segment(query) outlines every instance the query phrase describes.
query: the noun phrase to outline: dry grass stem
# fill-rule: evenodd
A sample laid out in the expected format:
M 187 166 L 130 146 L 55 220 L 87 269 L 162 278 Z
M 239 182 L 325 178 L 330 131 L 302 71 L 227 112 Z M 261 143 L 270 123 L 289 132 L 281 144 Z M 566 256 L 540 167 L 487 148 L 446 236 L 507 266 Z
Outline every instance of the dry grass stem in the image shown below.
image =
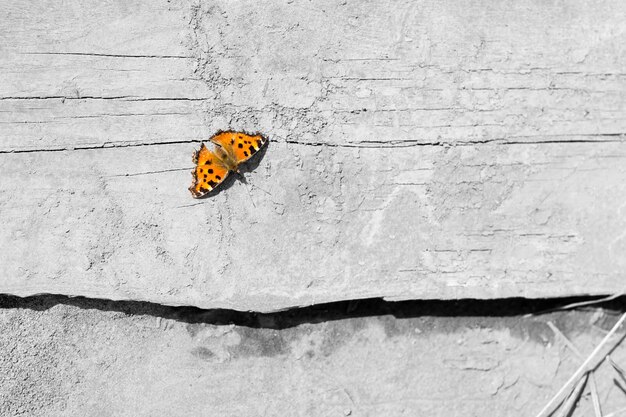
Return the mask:
M 566 401 L 561 409 L 561 411 L 558 415 L 558 417 L 566 417 L 571 415 L 583 392 L 589 375 L 589 373 L 585 373 L 579 380 L 577 384 L 570 394 Z
M 578 358 L 582 359 L 584 357 L 581 353 L 569 339 L 550 321 L 548 321 L 547 324 L 556 335 L 561 338 L 566 345 Z
M 594 372 L 592 370 L 590 381 L 590 389 L 592 401 L 595 417 L 602 417 L 602 413 L 601 408 Z
M 624 313 L 606 336 L 602 340 L 568 380 L 551 399 L 540 411 L 537 415 L 537 417 L 546 417 L 550 415 L 563 400 L 567 392 L 571 390 L 571 388 L 591 367 L 590 365 L 596 361 L 598 355 L 606 346 L 612 337 L 626 320 L 626 313 Z M 610 350 L 616 346 L 623 339 L 620 336 Z
M 613 300 L 622 296 L 626 293 L 618 293 L 602 298 L 588 301 L 573 303 L 563 306 L 556 308 L 555 311 L 571 309 L 591 305 L 597 304 Z
M 626 373 L 618 364 L 614 362 L 610 356 L 608 356 L 609 362 L 613 368 L 618 374 L 621 378 L 624 383 L 626 384 Z

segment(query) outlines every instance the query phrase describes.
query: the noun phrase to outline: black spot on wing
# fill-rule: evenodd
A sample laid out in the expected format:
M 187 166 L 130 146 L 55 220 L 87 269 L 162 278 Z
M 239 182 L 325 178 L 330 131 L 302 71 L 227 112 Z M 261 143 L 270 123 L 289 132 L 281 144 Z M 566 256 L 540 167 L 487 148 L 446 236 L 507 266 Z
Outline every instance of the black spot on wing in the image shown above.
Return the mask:
M 215 177 L 219 182 L 221 180 L 221 176 L 217 175 L 215 175 Z
M 210 191 L 210 190 L 204 187 L 200 187 L 199 190 L 202 193 L 206 193 Z
M 208 169 L 208 173 L 211 174 L 213 174 L 213 169 L 209 168 L 211 169 Z
M 209 179 L 208 184 L 211 188 L 212 189 L 216 187 L 217 185 L 218 184 L 214 181 Z
M 239 148 L 243 148 L 243 144 L 241 143 L 239 143 L 238 146 Z
M 245 151 L 243 152 L 245 157 L 248 157 L 249 155 L 247 151 Z
M 251 155 L 255 153 L 256 151 L 256 150 L 253 145 L 250 145 L 249 150 Z

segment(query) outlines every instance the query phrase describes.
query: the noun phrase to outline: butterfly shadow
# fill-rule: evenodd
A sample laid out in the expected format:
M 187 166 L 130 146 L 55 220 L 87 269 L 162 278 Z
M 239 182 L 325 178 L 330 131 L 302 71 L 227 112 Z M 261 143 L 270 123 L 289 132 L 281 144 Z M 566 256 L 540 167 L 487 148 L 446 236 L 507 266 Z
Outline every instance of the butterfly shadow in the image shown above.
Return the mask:
M 261 161 L 264 157 L 270 144 L 269 139 L 264 146 L 246 162 L 242 163 L 239 167 L 239 173 L 230 172 L 228 176 L 215 189 L 201 197 L 197 199 L 200 200 L 211 198 L 227 190 L 237 182 L 241 182 L 248 186 L 248 182 L 245 177 L 245 174 L 252 172 L 259 166 Z

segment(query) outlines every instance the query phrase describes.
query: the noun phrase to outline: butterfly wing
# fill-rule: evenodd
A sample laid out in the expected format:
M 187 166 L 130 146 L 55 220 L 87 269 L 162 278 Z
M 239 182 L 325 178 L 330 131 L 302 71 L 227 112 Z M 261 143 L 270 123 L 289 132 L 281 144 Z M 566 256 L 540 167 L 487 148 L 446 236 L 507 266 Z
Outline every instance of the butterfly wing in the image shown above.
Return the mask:
M 217 187 L 227 176 L 229 172 L 225 167 L 218 155 L 213 152 L 208 150 L 203 142 L 199 151 L 194 152 L 193 161 L 197 167 L 192 171 L 193 181 L 189 189 L 194 198 L 199 198 L 204 196 Z
M 219 145 L 230 155 L 234 158 L 237 163 L 241 163 L 247 160 L 260 150 L 263 145 L 267 142 L 268 139 L 259 134 L 251 135 L 240 132 L 227 131 L 219 133 L 212 137 L 211 141 Z

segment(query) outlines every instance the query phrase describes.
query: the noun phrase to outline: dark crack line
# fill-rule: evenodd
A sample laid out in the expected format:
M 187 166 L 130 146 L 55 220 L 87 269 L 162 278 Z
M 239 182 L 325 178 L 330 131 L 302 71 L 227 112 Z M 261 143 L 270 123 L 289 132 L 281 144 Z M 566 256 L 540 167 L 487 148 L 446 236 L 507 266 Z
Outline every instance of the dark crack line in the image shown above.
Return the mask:
M 206 202 L 197 202 L 199 203 L 195 203 L 184 205 L 173 207 L 174 209 L 179 208 L 186 208 L 195 206 L 199 205 L 206 204 Z
M 206 140 L 185 140 L 167 141 L 148 143 L 106 143 L 99 145 L 76 146 L 55 148 L 43 149 L 4 150 L 0 150 L 0 154 L 36 153 L 73 151 L 96 150 L 100 149 L 123 148 L 135 147 L 154 146 L 166 145 L 185 144 L 198 144 Z
M 441 146 L 445 147 L 466 146 L 471 146 L 485 144 L 506 145 L 555 144 L 584 143 L 617 143 L 624 142 L 626 138 L 626 133 L 618 133 L 616 134 L 578 135 L 574 136 L 607 137 L 614 137 L 623 139 L 554 139 L 541 140 L 513 141 L 503 138 L 457 142 L 438 141 L 434 142 L 408 141 L 391 141 L 387 142 L 379 141 L 353 142 L 355 143 L 338 144 L 319 142 L 303 142 L 291 140 L 286 140 L 284 143 L 316 147 L 323 146 L 341 148 L 404 148 L 426 146 Z
M 571 144 L 580 143 L 622 143 L 626 142 L 624 139 L 620 140 L 614 140 L 610 139 L 602 140 L 604 139 L 589 140 L 585 140 L 582 139 L 578 140 L 556 140 L 534 141 L 508 141 L 505 143 L 497 143 L 503 145 L 518 145 L 541 144 L 558 144 L 573 143 Z
M 0 100 L 8 101 L 9 100 L 115 100 L 134 101 L 138 102 L 145 101 L 205 101 L 213 99 L 209 97 L 188 98 L 190 97 L 149 97 L 127 96 L 68 96 L 54 95 L 52 96 L 8 96 L 0 97 Z
M 175 168 L 162 170 L 152 171 L 133 173 L 119 174 L 108 176 L 111 177 L 130 177 L 146 175 L 157 174 L 169 172 L 171 172 L 192 170 L 195 168 L 190 166 L 191 167 L 181 168 Z
M 107 57 L 118 58 L 141 58 L 154 59 L 152 58 L 161 59 L 196 59 L 190 56 L 174 55 L 146 55 L 124 54 L 112 54 L 100 53 L 78 52 L 26 52 L 25 55 L 59 55 L 82 56 Z
M 500 146 L 518 145 L 559 144 L 602 143 L 622 143 L 626 142 L 626 133 L 587 135 L 585 136 L 608 137 L 615 137 L 621 139 L 583 139 L 559 140 L 511 141 L 503 138 L 487 140 L 480 140 L 461 142 L 447 142 L 443 141 L 431 142 L 405 141 L 396 141 L 386 142 L 378 141 L 338 144 L 319 142 L 303 142 L 291 140 L 287 140 L 275 143 L 283 143 L 295 145 L 315 147 L 376 149 L 422 147 L 444 147 L 471 146 L 489 144 Z M 75 146 L 44 149 L 0 150 L 0 154 L 75 151 L 135 147 L 186 144 L 198 144 L 206 141 L 201 139 L 191 139 L 189 140 L 177 140 L 147 143 L 106 143 L 98 145 Z
M 445 145 L 444 142 L 429 142 L 407 141 L 395 141 L 385 142 L 379 141 L 361 142 L 357 142 L 342 144 L 319 142 L 303 142 L 292 140 L 286 140 L 284 143 L 304 146 L 321 147 L 346 148 L 405 148 L 419 146 L 441 146 Z M 487 143 L 487 141 L 482 141 L 479 143 Z
M 526 318 L 532 315 L 537 319 L 542 314 L 569 307 L 574 303 L 587 304 L 594 303 L 610 311 L 624 311 L 626 307 L 626 297 L 621 296 L 611 300 L 602 295 L 536 299 L 523 298 L 432 300 L 387 301 L 380 298 L 354 299 L 307 306 L 297 306 L 272 312 L 243 311 L 231 309 L 205 309 L 189 306 L 171 306 L 145 301 L 117 301 L 79 296 L 73 297 L 56 294 L 41 294 L 23 298 L 11 295 L 0 294 L 0 309 L 29 309 L 37 311 L 45 311 L 57 305 L 73 306 L 86 310 L 112 311 L 135 315 L 148 315 L 190 324 L 201 323 L 216 325 L 232 325 L 280 330 L 310 323 L 318 323 L 362 317 L 386 316 L 391 315 L 397 319 L 424 317 L 454 317 L 458 319 L 465 317 L 511 317 Z
M 208 97 L 188 98 L 190 97 L 150 97 L 140 98 L 137 97 L 133 98 L 129 98 L 128 101 L 139 101 L 137 102 L 146 101 L 203 101 L 212 100 L 212 98 Z
M 131 96 L 108 96 L 110 97 L 102 96 L 74 96 L 76 97 L 57 95 L 59 96 L 8 96 L 0 97 L 0 100 L 91 100 L 117 100 L 132 99 L 137 97 Z
M 190 115 L 193 113 L 187 112 L 165 112 L 161 113 L 120 113 L 116 114 L 110 113 L 104 113 L 96 115 L 76 116 L 70 116 L 54 117 L 55 120 L 63 120 L 86 119 L 97 119 L 105 117 L 125 117 L 146 116 L 150 117 L 157 116 L 185 115 Z M 7 123 L 23 123 L 25 122 L 9 122 Z

